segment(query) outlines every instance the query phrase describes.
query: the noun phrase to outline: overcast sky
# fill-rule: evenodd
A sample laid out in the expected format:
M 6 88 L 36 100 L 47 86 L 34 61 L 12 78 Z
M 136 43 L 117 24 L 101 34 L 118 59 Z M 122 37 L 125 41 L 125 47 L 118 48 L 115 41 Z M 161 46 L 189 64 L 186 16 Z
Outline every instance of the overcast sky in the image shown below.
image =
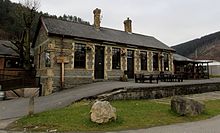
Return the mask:
M 93 25 L 93 15 L 92 11 L 97 7 L 102 10 L 102 16 L 101 27 L 107 27 L 122 30 L 124 30 L 123 21 L 128 17 L 132 20 L 132 24 L 133 32 L 153 36 L 166 44 L 170 46 L 174 45 L 194 39 L 215 32 L 220 31 L 220 0 L 40 0 L 40 7 L 39 11 L 47 12 L 53 15 L 61 15 L 66 14 L 80 17 L 84 20 L 88 21 Z M 19 0 L 10 0 L 14 2 L 19 2 Z

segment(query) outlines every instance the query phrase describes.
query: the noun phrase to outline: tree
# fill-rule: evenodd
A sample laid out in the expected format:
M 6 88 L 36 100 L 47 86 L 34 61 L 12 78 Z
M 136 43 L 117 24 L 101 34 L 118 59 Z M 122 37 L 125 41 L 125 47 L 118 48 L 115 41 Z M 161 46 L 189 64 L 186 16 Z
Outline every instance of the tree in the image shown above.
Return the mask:
M 23 22 L 24 22 L 24 30 L 23 35 L 24 33 L 23 38 L 24 38 L 23 44 L 24 56 L 23 54 L 24 58 L 24 68 L 26 69 L 30 69 L 31 67 L 31 60 L 30 53 L 31 41 L 30 37 L 31 39 L 31 29 L 33 25 L 33 23 L 35 19 L 37 11 L 39 7 L 39 1 L 35 0 L 24 0 L 23 6 L 26 8 L 21 8 L 24 10 L 21 10 Z
M 49 15 L 51 14 L 41 12 L 37 12 L 38 9 L 40 4 L 38 0 L 21 0 L 19 4 L 17 3 L 13 3 L 9 0 L 0 0 L 0 39 L 11 40 L 11 41 L 14 46 L 10 48 L 12 49 L 20 55 L 20 67 L 22 67 L 26 69 L 30 69 L 31 68 L 31 64 L 30 59 L 31 59 L 30 52 L 30 45 L 33 38 L 36 30 L 37 24 L 41 15 L 47 17 L 59 19 L 68 21 L 73 22 L 81 23 L 90 25 L 89 24 L 89 23 L 78 17 L 64 14 L 63 16 Z M 7 46 L 5 47 L 9 47 L 11 46 Z
M 39 7 L 39 1 L 35 0 L 23 0 L 19 5 L 17 9 L 17 15 L 19 16 L 21 24 L 19 25 L 22 27 L 22 31 L 20 33 L 12 42 L 18 50 L 18 54 L 20 55 L 20 63 L 26 70 L 30 70 L 31 68 L 31 57 L 30 53 L 31 43 L 31 30 L 37 14 L 37 11 Z

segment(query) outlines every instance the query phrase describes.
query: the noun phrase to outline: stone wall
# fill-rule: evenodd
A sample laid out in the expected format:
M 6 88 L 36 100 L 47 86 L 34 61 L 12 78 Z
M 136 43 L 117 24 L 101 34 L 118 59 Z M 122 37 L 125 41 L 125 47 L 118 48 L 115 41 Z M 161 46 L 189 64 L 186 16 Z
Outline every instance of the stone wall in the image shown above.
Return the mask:
M 115 69 L 110 70 L 112 71 L 107 71 L 108 79 L 109 80 L 119 80 L 122 75 L 123 77 L 124 71 Z
M 153 59 L 152 61 L 153 56 L 153 52 L 151 51 L 149 51 L 148 54 L 147 58 L 148 56 L 147 60 L 148 58 L 148 68 L 147 68 L 149 72 L 152 72 L 153 70 Z
M 174 69 L 173 58 L 173 53 L 169 53 L 169 71 L 173 73 L 174 73 Z
M 96 97 L 100 99 L 113 100 L 120 100 L 139 99 L 156 99 L 173 96 L 176 95 L 181 95 L 196 94 L 215 91 L 220 91 L 220 83 L 205 83 L 207 84 L 203 84 L 185 85 L 167 86 L 152 87 L 148 87 L 130 88 L 123 88 L 116 91 L 110 92 L 98 96 Z
M 86 84 L 94 82 L 93 81 L 91 77 L 67 77 L 66 75 L 64 82 L 64 88 L 61 89 L 71 89 L 79 85 Z M 60 76 L 55 76 L 57 77 L 53 77 L 53 91 L 56 91 L 61 90 L 60 85 Z
M 140 56 L 140 50 L 135 50 L 134 53 L 134 73 L 139 73 L 141 69 L 141 65 Z

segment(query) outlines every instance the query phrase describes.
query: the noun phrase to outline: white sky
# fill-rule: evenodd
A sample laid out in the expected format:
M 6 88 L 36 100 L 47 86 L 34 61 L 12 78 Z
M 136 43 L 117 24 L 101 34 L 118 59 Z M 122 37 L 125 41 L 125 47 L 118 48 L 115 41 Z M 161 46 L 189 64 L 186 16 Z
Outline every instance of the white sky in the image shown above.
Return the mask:
M 52 15 L 64 15 L 62 14 L 77 16 L 82 18 L 83 20 L 88 21 L 93 25 L 93 15 L 92 11 L 97 7 L 101 9 L 103 18 L 102 17 L 101 26 L 103 27 L 107 27 L 115 29 L 124 30 L 123 21 L 128 17 L 132 20 L 132 24 L 133 32 L 153 36 L 169 46 L 175 45 L 184 42 L 215 32 L 220 31 L 220 0 L 40 0 L 40 7 L 39 11 L 47 12 Z M 10 0 L 14 2 L 19 2 L 19 0 Z

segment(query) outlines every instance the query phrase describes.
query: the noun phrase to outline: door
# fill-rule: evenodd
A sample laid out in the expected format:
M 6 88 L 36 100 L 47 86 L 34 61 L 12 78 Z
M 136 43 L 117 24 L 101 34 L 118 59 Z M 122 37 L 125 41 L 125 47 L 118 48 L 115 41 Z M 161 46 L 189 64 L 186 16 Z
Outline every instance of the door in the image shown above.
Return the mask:
M 95 49 L 95 79 L 104 79 L 104 47 L 102 46 L 96 46 Z
M 127 74 L 128 78 L 134 78 L 134 51 L 132 50 L 128 50 L 127 53 Z

